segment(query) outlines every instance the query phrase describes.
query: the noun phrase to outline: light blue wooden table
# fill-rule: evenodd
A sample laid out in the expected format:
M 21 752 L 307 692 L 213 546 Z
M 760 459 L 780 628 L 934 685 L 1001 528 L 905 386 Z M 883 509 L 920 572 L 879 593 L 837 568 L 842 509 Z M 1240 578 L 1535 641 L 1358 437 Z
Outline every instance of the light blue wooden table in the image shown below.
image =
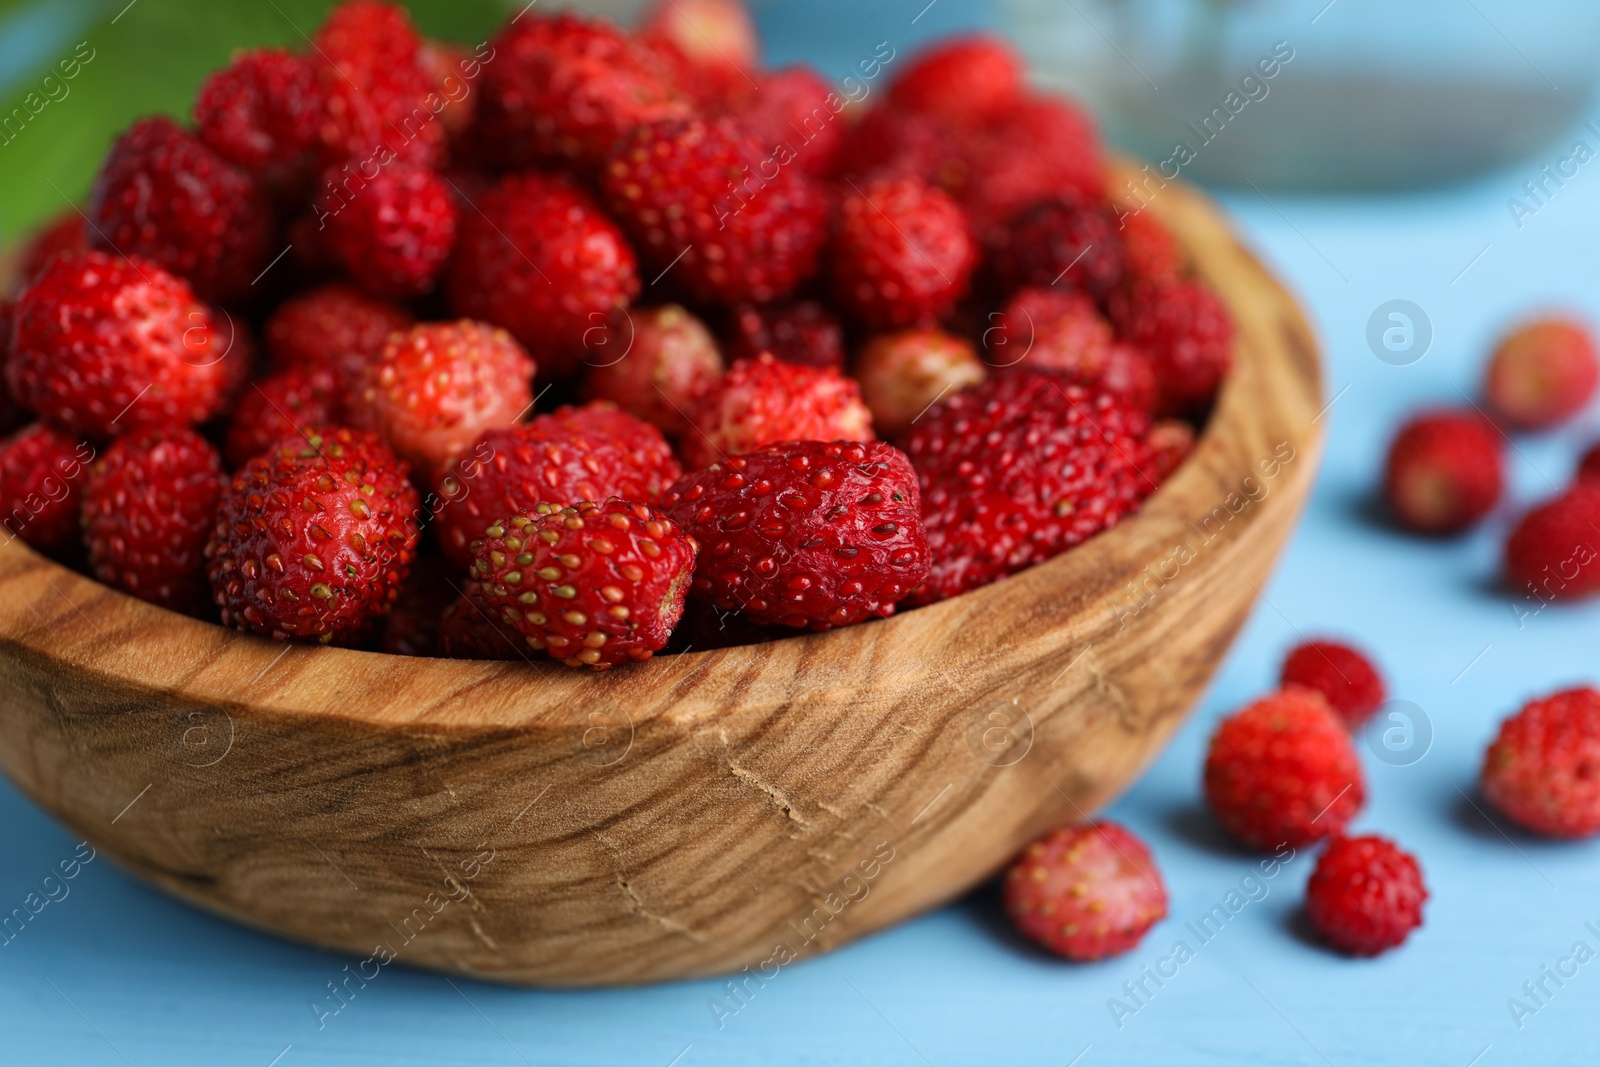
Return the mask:
M 1600 676 L 1600 605 L 1549 609 L 1527 616 L 1495 582 L 1499 547 L 1513 505 L 1470 538 L 1442 545 L 1399 537 L 1373 518 L 1372 479 L 1395 421 L 1421 403 L 1458 403 L 1473 391 L 1485 346 L 1510 319 L 1543 304 L 1571 306 L 1600 317 L 1600 173 L 1582 173 L 1519 231 L 1505 206 L 1541 161 L 1458 188 L 1412 196 L 1341 201 L 1235 195 L 1223 198 L 1248 237 L 1302 294 L 1326 341 L 1330 398 L 1328 461 L 1305 523 L 1209 694 L 1162 759 L 1110 813 L 1150 841 L 1172 890 L 1172 914 L 1132 955 L 1091 966 L 1064 966 L 1017 943 L 985 893 L 823 958 L 787 968 L 721 1024 L 707 1002 L 726 993 L 717 981 L 577 994 L 515 991 L 391 967 L 332 1017 L 311 1010 L 349 960 L 247 931 L 177 904 L 94 858 L 0 950 L 0 1064 L 290 1067 L 332 1064 L 792 1065 L 1119 1064 L 1468 1064 L 1591 1063 L 1600 1027 L 1600 962 L 1575 963 L 1576 944 L 1600 951 L 1600 844 L 1547 844 L 1490 822 L 1474 807 L 1477 763 L 1500 718 L 1529 696 Z M 1216 718 L 1269 687 L 1284 649 L 1312 633 L 1348 634 L 1376 652 L 1397 696 L 1417 705 L 1432 742 L 1383 761 L 1365 752 L 1371 799 L 1357 826 L 1392 834 L 1420 855 L 1433 891 L 1424 927 L 1404 949 L 1374 961 L 1345 961 L 1309 941 L 1295 918 L 1311 859 L 1301 856 L 1268 882 L 1247 882 L 1257 863 L 1219 839 L 1200 805 L 1199 764 Z M 905 38 L 981 18 L 974 5 L 942 0 L 910 31 L 915 4 L 868 6 L 830 27 L 771 8 L 768 33 L 779 48 L 847 65 L 854 52 L 837 42 L 854 33 L 866 48 L 898 27 Z M 10 911 L 76 854 L 77 841 L 7 786 L 0 785 L 0 911 Z M 1540 499 L 1568 477 L 1577 451 L 1600 433 L 1593 415 L 1557 437 L 1517 443 L 1513 506 Z M 1378 360 L 1366 341 L 1373 310 L 1396 298 L 1419 304 L 1433 325 L 1432 350 L 1407 367 Z M 1204 944 L 1184 927 L 1242 886 L 1253 899 Z M 1179 939 L 1195 953 L 1181 968 L 1162 962 Z

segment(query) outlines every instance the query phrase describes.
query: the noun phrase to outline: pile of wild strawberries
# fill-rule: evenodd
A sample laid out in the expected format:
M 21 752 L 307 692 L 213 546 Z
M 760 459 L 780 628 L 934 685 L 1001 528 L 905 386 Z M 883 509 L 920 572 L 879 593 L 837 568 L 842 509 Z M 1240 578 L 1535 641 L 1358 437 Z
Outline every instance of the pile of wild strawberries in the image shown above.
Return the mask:
M 115 139 L 85 205 L 34 239 L 15 302 L 0 302 L 6 423 L 36 419 L 0 444 L 0 514 L 13 535 L 145 600 L 271 638 L 466 658 L 547 657 L 596 671 L 685 647 L 705 648 L 846 626 L 958 595 L 1055 556 L 1128 516 L 1184 458 L 1230 364 L 1234 324 L 1220 300 L 1191 276 L 1177 242 L 1152 216 L 1113 203 L 1094 126 L 1074 104 L 1030 92 L 1015 53 L 992 38 L 956 39 L 911 60 L 882 44 L 837 89 L 808 68 L 764 69 L 748 14 L 737 0 L 665 0 L 631 33 L 603 21 L 524 10 L 475 50 L 423 38 L 399 6 L 354 0 L 335 7 L 306 50 L 246 50 L 200 86 L 190 123 L 145 117 Z

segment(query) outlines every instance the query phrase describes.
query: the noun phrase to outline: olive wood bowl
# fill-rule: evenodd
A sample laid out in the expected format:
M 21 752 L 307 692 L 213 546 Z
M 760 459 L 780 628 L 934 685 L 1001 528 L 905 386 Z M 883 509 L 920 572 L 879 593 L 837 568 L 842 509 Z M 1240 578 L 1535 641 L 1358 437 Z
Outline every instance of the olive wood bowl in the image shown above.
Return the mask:
M 1198 193 L 1172 182 L 1150 204 L 1238 319 L 1237 363 L 1193 455 L 1134 517 L 1058 559 L 946 602 L 856 627 L 753 646 L 673 655 L 595 675 L 547 663 L 454 662 L 271 643 L 143 604 L 50 561 L 14 540 L 0 550 L 0 765 L 22 791 L 126 869 L 190 902 L 254 927 L 359 956 L 353 975 L 394 961 L 502 982 L 555 986 L 637 983 L 750 969 L 763 974 L 953 899 L 992 875 L 1029 840 L 1057 824 L 1085 819 L 1133 781 L 1180 723 L 1238 631 L 1296 519 L 1318 466 L 1321 393 L 1317 345 L 1298 307 Z

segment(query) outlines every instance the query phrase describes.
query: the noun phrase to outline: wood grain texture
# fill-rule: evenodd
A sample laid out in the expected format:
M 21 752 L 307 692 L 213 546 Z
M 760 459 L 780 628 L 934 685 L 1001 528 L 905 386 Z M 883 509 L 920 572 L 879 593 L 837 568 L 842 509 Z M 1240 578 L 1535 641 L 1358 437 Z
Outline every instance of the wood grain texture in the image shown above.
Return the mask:
M 0 764 L 22 790 L 127 869 L 196 904 L 263 929 L 356 954 L 368 976 L 387 959 L 505 982 L 563 986 L 642 982 L 740 970 L 764 973 L 949 900 L 991 875 L 1028 840 L 1053 825 L 1086 817 L 1131 782 L 1182 720 L 1246 616 L 1299 512 L 1318 466 L 1321 395 L 1316 344 L 1299 310 L 1200 195 L 1173 183 L 1152 203 L 1239 319 L 1238 364 L 1193 457 L 1134 518 L 1059 559 L 951 601 L 863 626 L 751 647 L 681 655 L 596 675 L 543 664 L 474 664 L 278 645 L 179 617 L 113 592 L 12 542 L 0 550 Z

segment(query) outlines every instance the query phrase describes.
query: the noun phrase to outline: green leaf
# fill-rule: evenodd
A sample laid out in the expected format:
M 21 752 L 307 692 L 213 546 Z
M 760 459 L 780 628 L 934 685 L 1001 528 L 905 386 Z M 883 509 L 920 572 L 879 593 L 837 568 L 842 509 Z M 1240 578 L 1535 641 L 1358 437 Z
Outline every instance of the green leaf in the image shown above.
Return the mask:
M 20 80 L 5 79 L 12 87 L 0 100 L 0 245 L 6 244 L 84 199 L 103 154 L 115 136 L 140 116 L 162 112 L 186 118 L 199 83 L 240 48 L 275 45 L 302 49 L 332 3 L 328 0 L 143 0 L 64 4 L 58 0 L 0 0 L 0 57 L 15 49 L 18 41 L 57 37 Z M 408 4 L 419 27 L 428 35 L 473 45 L 486 39 L 513 9 L 506 0 L 415 0 Z M 75 77 L 65 77 L 80 41 L 88 63 L 79 63 Z M 41 34 L 39 15 L 55 21 Z

